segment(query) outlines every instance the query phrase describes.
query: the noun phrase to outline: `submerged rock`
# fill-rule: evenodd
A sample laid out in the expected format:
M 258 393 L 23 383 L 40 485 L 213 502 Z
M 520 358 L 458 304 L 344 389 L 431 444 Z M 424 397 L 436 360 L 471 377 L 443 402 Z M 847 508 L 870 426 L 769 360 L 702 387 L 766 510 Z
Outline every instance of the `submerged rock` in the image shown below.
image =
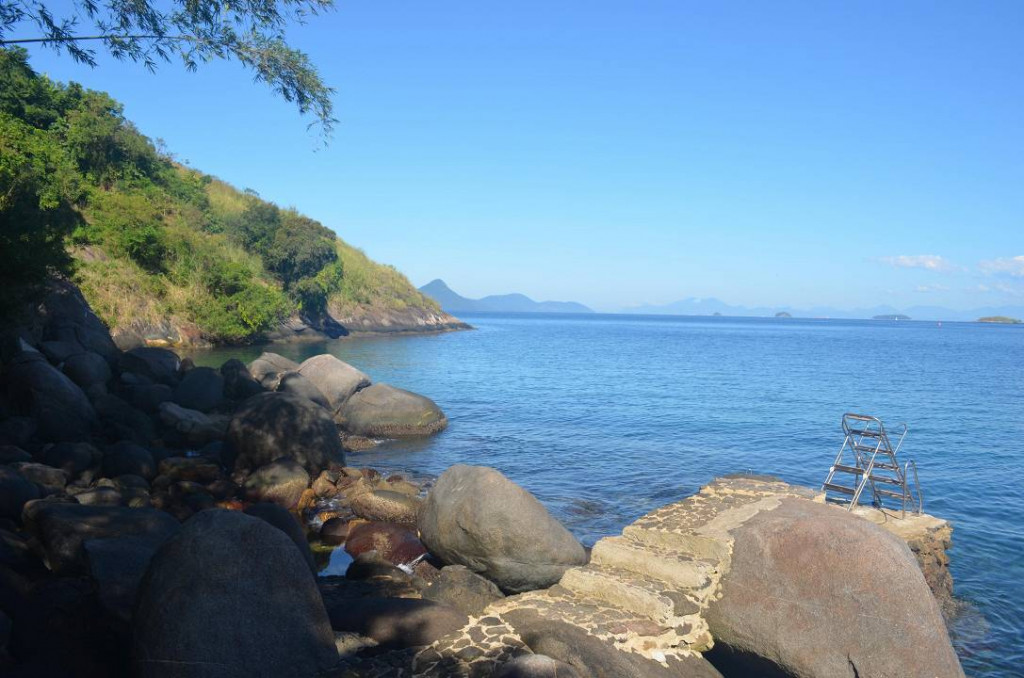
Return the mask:
M 732 531 L 734 540 L 731 564 L 721 583 L 721 597 L 713 601 L 706 616 L 716 644 L 709 658 L 730 676 L 752 674 L 806 676 L 858 675 L 863 676 L 963 676 L 936 601 L 907 545 L 881 528 L 837 508 L 805 500 L 785 498 L 775 510 L 762 511 Z
M 313 476 L 333 463 L 344 464 L 345 457 L 335 425 L 326 411 L 306 399 L 282 393 L 265 393 L 254 397 L 245 402 L 231 421 L 228 430 L 228 442 L 237 456 L 234 465 L 236 469 L 248 470 L 257 468 L 284 456 L 292 457 Z
M 441 431 L 447 426 L 447 418 L 438 406 L 429 398 L 385 384 L 374 384 L 355 393 L 346 401 L 337 414 L 337 421 L 351 434 L 369 437 L 398 437 L 428 435 Z
M 214 509 L 196 514 L 156 553 L 140 585 L 134 620 L 133 664 L 137 675 L 146 678 L 167 678 L 227 676 L 281 678 L 306 678 L 317 675 L 337 661 L 334 638 L 324 604 L 308 565 L 287 535 L 263 520 L 234 511 Z
M 491 580 L 507 592 L 521 592 L 550 586 L 557 583 L 567 568 L 586 563 L 586 554 L 582 546 L 565 527 L 555 520 L 535 497 L 492 468 L 457 465 L 444 472 L 428 495 L 418 522 L 421 537 L 431 552 L 449 564 L 461 564 Z

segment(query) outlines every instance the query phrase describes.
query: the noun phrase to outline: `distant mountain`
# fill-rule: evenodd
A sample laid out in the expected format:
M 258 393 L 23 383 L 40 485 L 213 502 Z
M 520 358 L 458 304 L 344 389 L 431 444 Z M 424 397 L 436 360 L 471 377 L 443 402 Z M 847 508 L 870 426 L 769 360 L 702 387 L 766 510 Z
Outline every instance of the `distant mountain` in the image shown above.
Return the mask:
M 900 309 L 885 305 L 868 308 L 846 309 L 821 306 L 799 309 L 787 306 L 773 307 L 750 307 L 731 305 L 714 298 L 695 298 L 691 297 L 663 305 L 648 305 L 626 308 L 621 312 L 632 314 L 712 316 L 716 315 L 740 317 L 785 317 L 779 314 L 786 313 L 793 317 L 814 318 L 863 319 L 878 319 L 898 316 L 920 320 L 975 321 L 982 316 L 999 316 L 1024 317 L 1024 307 L 1014 306 L 987 307 L 964 310 L 957 310 L 935 306 L 916 306 Z
M 526 313 L 594 313 L 591 309 L 580 303 L 551 301 L 537 302 L 524 295 L 516 293 L 501 295 L 493 295 L 478 299 L 468 299 L 451 290 L 443 280 L 436 279 L 419 288 L 420 292 L 433 299 L 448 313 L 487 312 Z

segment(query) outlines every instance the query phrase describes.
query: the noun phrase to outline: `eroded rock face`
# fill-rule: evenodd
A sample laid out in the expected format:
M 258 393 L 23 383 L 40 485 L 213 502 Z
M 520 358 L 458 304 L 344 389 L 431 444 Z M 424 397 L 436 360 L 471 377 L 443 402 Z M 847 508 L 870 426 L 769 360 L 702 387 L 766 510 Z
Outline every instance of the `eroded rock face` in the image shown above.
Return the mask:
M 346 401 L 335 418 L 349 433 L 360 436 L 384 438 L 429 435 L 443 430 L 447 425 L 447 418 L 438 406 L 429 398 L 385 384 L 374 384 L 355 393 Z
M 317 388 L 327 399 L 332 412 L 337 412 L 346 401 L 357 391 L 370 385 L 370 378 L 359 370 L 329 354 L 321 354 L 307 359 L 299 367 L 297 372 L 314 384 Z
M 134 619 L 133 665 L 138 676 L 149 678 L 276 676 L 282 678 L 306 678 L 317 675 L 337 660 L 334 639 L 320 593 L 300 552 L 284 533 L 263 520 L 234 511 L 215 509 L 196 514 L 155 554 L 140 585 Z
M 582 546 L 565 527 L 552 517 L 537 499 L 497 471 L 486 467 L 455 465 L 443 473 L 426 499 L 418 523 L 422 539 L 431 552 L 449 564 L 461 564 L 493 581 L 507 592 L 521 592 L 550 586 L 557 583 L 567 568 L 585 563 L 586 555 Z
M 345 457 L 335 425 L 326 411 L 306 399 L 282 393 L 264 393 L 248 399 L 238 411 L 228 426 L 228 443 L 236 455 L 235 468 L 247 470 L 265 465 L 283 456 L 291 457 L 304 467 L 313 477 L 332 463 L 344 464 Z
M 722 579 L 721 598 L 712 603 L 706 616 L 716 645 L 709 658 L 728 675 L 833 676 L 960 676 L 964 675 L 948 637 L 939 608 L 907 544 L 881 528 L 837 508 L 799 499 L 784 498 L 776 509 L 757 514 L 735 530 L 731 567 Z

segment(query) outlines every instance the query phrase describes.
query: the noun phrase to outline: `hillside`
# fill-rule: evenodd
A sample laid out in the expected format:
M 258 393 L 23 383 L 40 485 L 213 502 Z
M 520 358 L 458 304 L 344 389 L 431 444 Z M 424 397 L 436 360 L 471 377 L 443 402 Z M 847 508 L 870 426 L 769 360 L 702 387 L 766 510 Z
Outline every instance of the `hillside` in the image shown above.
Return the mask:
M 268 339 L 337 336 L 350 332 L 431 331 L 463 326 L 415 288 L 395 268 L 376 263 L 321 224 L 290 208 L 286 209 L 173 160 L 124 118 L 121 105 L 104 93 L 58 83 L 32 71 L 22 50 L 0 50 L 0 212 L 2 243 L 9 266 L 3 272 L 0 311 L 8 310 L 51 273 L 71 275 L 121 345 L 160 344 L 244 343 Z
M 580 303 L 551 301 L 537 302 L 524 295 L 516 293 L 501 295 L 492 295 L 477 299 L 466 298 L 451 290 L 443 280 L 436 279 L 419 288 L 420 291 L 438 303 L 444 311 L 451 313 L 484 312 L 527 313 L 593 313 L 591 309 Z

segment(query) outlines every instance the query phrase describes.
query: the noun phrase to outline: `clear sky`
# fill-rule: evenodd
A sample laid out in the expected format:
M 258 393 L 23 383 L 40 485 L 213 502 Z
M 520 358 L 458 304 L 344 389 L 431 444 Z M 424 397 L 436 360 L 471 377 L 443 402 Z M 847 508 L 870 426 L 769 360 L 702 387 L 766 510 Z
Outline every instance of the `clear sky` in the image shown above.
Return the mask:
M 151 76 L 141 66 L 104 61 L 93 70 L 39 48 L 32 50 L 35 69 L 112 93 L 142 130 L 197 168 L 315 217 L 376 259 L 399 267 L 417 286 L 439 276 L 465 297 L 519 291 L 538 299 L 577 300 L 601 310 L 707 295 L 741 305 L 852 306 L 936 304 L 957 308 L 1024 303 L 1024 2 L 854 2 L 520 1 L 510 2 L 353 0 L 289 33 L 290 42 L 308 52 L 336 93 L 339 126 L 325 151 L 292 106 L 274 97 L 235 63 L 210 64 L 193 75 L 170 63 Z

